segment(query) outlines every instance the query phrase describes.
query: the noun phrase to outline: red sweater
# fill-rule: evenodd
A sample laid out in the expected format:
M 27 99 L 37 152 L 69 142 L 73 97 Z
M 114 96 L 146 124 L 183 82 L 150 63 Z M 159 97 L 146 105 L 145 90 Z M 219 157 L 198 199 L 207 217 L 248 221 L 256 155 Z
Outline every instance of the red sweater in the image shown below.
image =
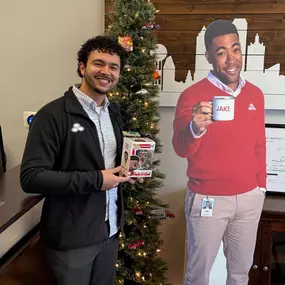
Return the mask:
M 266 149 L 264 109 L 264 96 L 261 90 L 247 81 L 241 92 L 235 99 L 235 118 L 231 121 L 225 121 L 215 122 L 208 126 L 206 133 L 201 138 L 193 138 L 189 125 L 192 118 L 192 108 L 197 102 L 210 100 L 215 96 L 229 96 L 227 93 L 214 86 L 208 79 L 204 79 L 190 87 L 183 92 L 178 100 L 174 122 L 173 146 L 175 151 L 180 157 L 187 158 L 188 162 L 187 174 L 189 179 L 188 186 L 190 190 L 200 194 L 219 195 L 232 195 L 244 193 L 253 189 L 257 186 L 266 188 Z M 256 110 L 249 109 L 250 103 L 254 106 Z

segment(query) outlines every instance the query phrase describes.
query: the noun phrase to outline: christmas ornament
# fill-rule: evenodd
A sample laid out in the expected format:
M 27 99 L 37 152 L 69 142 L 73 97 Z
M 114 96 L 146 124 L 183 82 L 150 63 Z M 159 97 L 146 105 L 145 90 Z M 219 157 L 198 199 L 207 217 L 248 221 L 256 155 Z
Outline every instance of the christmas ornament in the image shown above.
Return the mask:
M 118 37 L 118 41 L 121 46 L 127 51 L 133 51 L 133 41 L 131 36 L 125 36 L 121 37 Z
M 143 245 L 144 244 L 144 240 L 139 240 L 135 243 L 132 243 L 128 245 L 128 248 L 131 249 L 135 249 Z
M 137 215 L 142 215 L 143 214 L 142 209 L 138 206 L 137 206 L 131 210 Z
M 175 218 L 175 214 L 168 209 L 164 208 L 159 208 L 155 209 L 151 211 L 151 215 L 152 215 L 159 219 L 163 220 L 171 218 Z
M 139 94 L 145 95 L 149 93 L 148 90 L 147 90 L 143 88 L 141 89 L 134 94 L 140 95 Z
M 144 25 L 143 25 L 142 29 L 145 30 L 156 30 L 160 29 L 160 25 L 153 23 L 148 23 Z
M 132 131 L 123 131 L 123 136 L 126 137 L 140 137 L 141 136 L 138 132 Z
M 128 64 L 127 63 L 124 67 L 124 69 L 128 70 L 126 71 L 131 71 L 131 66 Z
M 157 70 L 158 69 L 155 69 L 153 74 L 153 78 L 156 80 L 160 79 L 160 75 Z

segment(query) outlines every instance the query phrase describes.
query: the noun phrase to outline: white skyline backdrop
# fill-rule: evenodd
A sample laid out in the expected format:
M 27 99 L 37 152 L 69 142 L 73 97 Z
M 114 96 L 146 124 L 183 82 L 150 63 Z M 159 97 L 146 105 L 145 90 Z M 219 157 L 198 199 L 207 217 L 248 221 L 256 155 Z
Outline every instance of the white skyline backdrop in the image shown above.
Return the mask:
M 260 40 L 258 32 L 255 37 L 255 41 L 246 46 L 248 25 L 247 20 L 243 18 L 241 19 L 235 19 L 233 22 L 236 26 L 238 30 L 243 54 L 243 66 L 241 74 L 245 79 L 257 86 L 262 90 L 265 96 L 265 105 L 267 109 L 285 109 L 285 76 L 280 74 L 280 64 L 278 63 L 267 69 L 264 68 L 265 55 L 266 47 Z M 204 34 L 207 28 L 203 27 L 196 40 L 196 53 L 195 70 L 192 75 L 190 70 L 189 70 L 185 81 L 175 81 L 175 65 L 172 56 L 168 54 L 167 47 L 160 44 L 157 45 L 156 53 L 158 57 L 157 66 L 161 78 L 158 83 L 160 87 L 160 100 L 161 106 L 176 106 L 177 100 L 181 92 L 188 87 L 206 77 L 212 66 L 206 61 L 205 55 Z M 164 65 L 162 67 L 162 61 L 165 59 Z

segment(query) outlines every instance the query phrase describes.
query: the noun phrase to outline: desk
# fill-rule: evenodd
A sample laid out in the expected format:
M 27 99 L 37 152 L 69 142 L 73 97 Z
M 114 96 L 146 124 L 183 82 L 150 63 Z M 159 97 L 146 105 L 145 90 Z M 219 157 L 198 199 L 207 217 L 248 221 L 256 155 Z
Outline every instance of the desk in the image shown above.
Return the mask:
M 45 258 L 44 247 L 40 239 L 38 227 L 43 201 L 43 196 L 39 195 L 30 195 L 23 192 L 20 185 L 20 165 L 0 176 L 0 201 L 4 202 L 0 207 L 0 285 L 51 285 L 50 273 Z
M 39 224 L 43 200 L 43 196 L 39 195 L 30 195 L 23 192 L 20 185 L 20 166 L 16 166 L 16 167 L 8 171 L 0 176 L 0 226 L 0 258 L 1 258 L 34 227 Z
M 44 198 L 40 195 L 29 195 L 23 192 L 20 185 L 20 166 L 16 166 L 16 167 L 8 171 L 0 176 L 0 201 L 5 203 L 0 206 L 0 234 L 40 202 Z

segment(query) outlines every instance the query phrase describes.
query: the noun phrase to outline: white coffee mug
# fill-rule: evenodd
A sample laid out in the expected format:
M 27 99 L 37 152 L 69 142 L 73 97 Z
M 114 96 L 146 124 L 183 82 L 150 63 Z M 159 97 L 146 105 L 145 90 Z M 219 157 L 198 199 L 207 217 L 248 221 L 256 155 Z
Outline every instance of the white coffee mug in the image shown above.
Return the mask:
M 235 97 L 231 96 L 214 96 L 212 102 L 211 100 L 213 111 L 213 120 L 218 121 L 229 121 L 234 119 L 234 111 L 235 101 Z

